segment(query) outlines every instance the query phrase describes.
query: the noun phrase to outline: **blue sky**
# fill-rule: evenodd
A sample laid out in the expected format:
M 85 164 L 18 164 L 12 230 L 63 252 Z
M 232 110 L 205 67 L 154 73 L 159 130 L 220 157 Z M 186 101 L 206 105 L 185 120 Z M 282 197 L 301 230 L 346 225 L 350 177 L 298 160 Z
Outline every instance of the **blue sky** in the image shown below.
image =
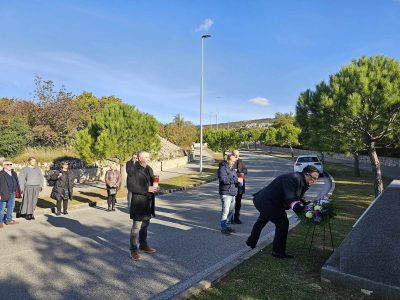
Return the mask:
M 276 112 L 293 112 L 299 93 L 326 79 L 343 65 L 363 55 L 386 55 L 400 60 L 400 0 L 348 0 L 238 1 L 181 0 L 105 1 L 5 1 L 0 1 L 0 96 L 29 99 L 33 97 L 35 75 L 54 81 L 57 87 L 64 85 L 68 91 L 79 94 L 83 91 L 91 91 L 97 96 L 114 95 L 144 111 L 152 114 L 162 122 L 169 122 L 179 112 L 185 119 L 199 124 L 200 63 L 201 35 L 207 33 L 213 36 L 204 42 L 205 64 L 204 101 L 204 123 L 215 122 L 216 111 L 221 122 L 273 117 Z

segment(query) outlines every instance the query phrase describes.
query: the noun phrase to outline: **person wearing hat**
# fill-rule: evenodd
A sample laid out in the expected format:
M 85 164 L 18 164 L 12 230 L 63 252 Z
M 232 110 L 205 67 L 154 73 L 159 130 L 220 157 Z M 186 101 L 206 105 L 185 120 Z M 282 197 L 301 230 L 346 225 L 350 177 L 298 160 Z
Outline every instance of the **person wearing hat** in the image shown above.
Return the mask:
M 52 173 L 49 179 L 55 181 L 51 194 L 51 198 L 57 200 L 57 210 L 56 215 L 61 215 L 61 202 L 63 207 L 63 214 L 66 215 L 68 214 L 67 207 L 68 209 L 68 201 L 72 199 L 73 193 L 74 177 L 72 173 L 69 169 L 69 166 L 68 162 L 62 162 L 60 171 L 55 171 L 57 172 Z

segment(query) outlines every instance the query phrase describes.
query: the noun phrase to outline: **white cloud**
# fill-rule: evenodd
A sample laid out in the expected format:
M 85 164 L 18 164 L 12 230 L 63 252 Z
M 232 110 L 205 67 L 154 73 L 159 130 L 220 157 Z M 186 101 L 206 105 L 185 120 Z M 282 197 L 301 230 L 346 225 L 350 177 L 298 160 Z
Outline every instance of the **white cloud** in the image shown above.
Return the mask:
M 214 22 L 210 19 L 209 18 L 205 19 L 202 23 L 196 30 L 196 32 L 204 31 L 208 31 L 212 26 Z
M 255 105 L 262 106 L 266 106 L 270 105 L 270 101 L 266 98 L 261 97 L 257 97 L 255 98 L 249 99 L 248 102 L 253 104 Z

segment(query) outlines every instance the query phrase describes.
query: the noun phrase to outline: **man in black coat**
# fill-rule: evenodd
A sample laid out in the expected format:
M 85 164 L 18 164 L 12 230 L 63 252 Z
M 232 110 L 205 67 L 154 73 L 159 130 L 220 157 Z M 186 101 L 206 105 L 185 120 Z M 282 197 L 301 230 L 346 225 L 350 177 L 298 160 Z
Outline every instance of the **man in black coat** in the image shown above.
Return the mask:
M 236 169 L 237 176 L 239 179 L 242 175 L 243 180 L 242 184 L 238 184 L 238 190 L 237 194 L 235 198 L 235 209 L 232 222 L 234 224 L 242 224 L 242 223 L 239 217 L 240 217 L 241 202 L 243 195 L 245 192 L 245 181 L 244 176 L 247 175 L 247 169 L 242 159 L 239 158 L 240 154 L 238 150 L 233 150 L 232 153 L 236 158 L 236 163 L 235 161 L 234 169 Z
M 61 167 L 60 171 L 53 172 L 50 176 L 49 181 L 55 181 L 50 197 L 57 201 L 57 210 L 56 215 L 61 215 L 61 202 L 63 205 L 63 214 L 66 215 L 68 214 L 67 207 L 68 209 L 68 200 L 72 200 L 73 194 L 74 178 L 73 174 L 69 169 L 69 165 L 66 161 L 61 163 Z
M 132 169 L 137 161 L 138 161 L 138 158 L 136 153 L 134 153 L 133 152 L 132 157 L 126 164 L 126 172 L 128 176 L 127 177 L 127 184 L 128 186 L 129 176 L 128 169 Z M 128 208 L 130 208 L 131 201 L 132 195 L 132 194 L 129 190 L 128 192 L 127 199 L 128 204 Z
M 20 223 L 12 219 L 12 214 L 14 209 L 15 203 L 16 193 L 21 193 L 20 190 L 18 178 L 12 167 L 12 161 L 3 161 L 3 170 L 0 171 L 0 229 L 4 227 L 3 222 L 7 225 L 12 225 Z M 4 220 L 4 210 L 7 206 L 7 214 Z
M 153 253 L 157 250 L 148 245 L 147 240 L 147 232 L 151 217 L 155 215 L 155 197 L 154 193 L 158 191 L 158 186 L 157 188 L 153 186 L 154 174 L 152 169 L 148 164 L 150 160 L 150 156 L 148 152 L 142 150 L 138 155 L 138 161 L 133 165 L 127 166 L 128 177 L 127 184 L 128 189 L 132 194 L 130 209 L 130 217 L 133 221 L 130 238 L 130 243 L 131 257 L 135 260 L 141 260 L 139 249 L 148 253 Z
M 289 221 L 285 210 L 291 208 L 297 213 L 303 211 L 304 202 L 303 197 L 309 186 L 317 181 L 319 176 L 318 170 L 313 166 L 306 166 L 301 173 L 297 172 L 280 175 L 276 178 L 268 185 L 255 194 L 253 200 L 255 206 L 260 213 L 259 217 L 253 227 L 251 234 L 245 243 L 250 247 L 255 248 L 262 230 L 266 224 L 270 221 L 275 224 L 275 235 L 273 243 L 273 249 L 272 256 L 279 258 L 293 258 L 293 256 L 286 254 L 286 243 L 289 225 Z

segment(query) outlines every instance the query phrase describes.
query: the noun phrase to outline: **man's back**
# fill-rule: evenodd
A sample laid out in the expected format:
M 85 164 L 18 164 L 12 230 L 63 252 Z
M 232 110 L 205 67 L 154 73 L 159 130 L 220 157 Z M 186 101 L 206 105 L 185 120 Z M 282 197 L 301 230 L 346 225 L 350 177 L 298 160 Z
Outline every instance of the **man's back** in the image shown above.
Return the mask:
M 284 209 L 290 209 L 290 203 L 296 200 L 300 200 L 309 187 L 305 182 L 303 174 L 298 172 L 294 172 L 281 175 L 276 178 L 267 186 L 262 189 L 254 195 L 254 203 L 257 209 L 261 210 L 263 206 L 263 202 L 269 202 L 275 206 Z

